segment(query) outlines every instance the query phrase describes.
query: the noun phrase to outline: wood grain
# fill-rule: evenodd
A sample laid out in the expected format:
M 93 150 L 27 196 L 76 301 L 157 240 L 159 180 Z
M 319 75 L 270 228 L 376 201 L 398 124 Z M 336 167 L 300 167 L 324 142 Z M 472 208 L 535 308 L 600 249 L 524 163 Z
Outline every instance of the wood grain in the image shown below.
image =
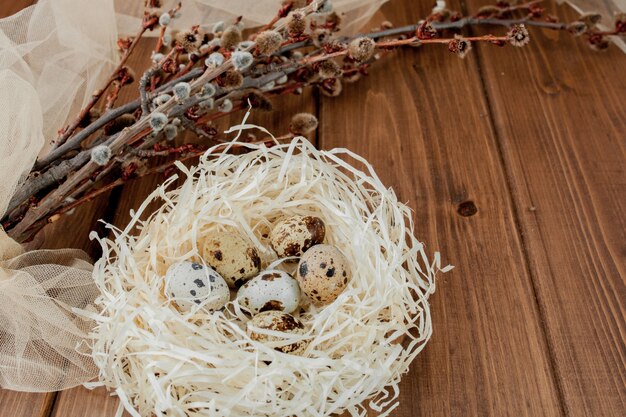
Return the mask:
M 531 269 L 534 290 L 541 310 L 558 384 L 568 416 L 623 416 L 626 412 L 626 223 L 624 215 L 626 211 L 626 102 L 626 56 L 614 46 L 603 53 L 592 52 L 581 39 L 575 39 L 566 34 L 534 30 L 531 43 L 527 48 L 502 50 L 480 46 L 478 55 L 508 181 L 512 190 L 526 258 Z M 576 16 L 570 8 L 552 6 L 548 10 L 571 22 Z M 472 7 L 485 2 L 469 1 Z
M 439 280 L 437 293 L 432 297 L 434 336 L 401 384 L 400 405 L 393 416 L 557 416 L 562 414 L 532 284 L 514 219 L 511 200 L 481 84 L 475 55 L 460 61 L 443 47 L 423 47 L 419 50 L 401 51 L 373 68 L 369 78 L 347 86 L 339 99 L 323 99 L 321 109 L 320 145 L 325 148 L 345 146 L 364 156 L 373 164 L 384 183 L 393 185 L 400 198 L 416 210 L 417 237 L 423 239 L 430 251 L 440 250 L 446 260 L 457 268 Z M 385 17 L 397 25 L 409 23 L 426 14 L 430 4 L 391 2 L 382 9 Z
M 318 111 L 321 122 L 318 145 L 325 148 L 348 147 L 370 160 L 383 180 L 414 208 L 417 233 L 431 252 L 437 250 L 457 268 L 440 279 L 431 303 L 435 335 L 401 383 L 400 406 L 391 414 L 396 417 L 439 416 L 622 416 L 626 407 L 626 344 L 625 225 L 626 187 L 624 138 L 626 129 L 626 56 L 614 49 L 602 54 L 592 54 L 580 40 L 532 29 L 532 43 L 524 49 L 479 46 L 463 61 L 438 46 L 397 52 L 371 69 L 371 75 L 355 84 L 347 84 L 341 97 L 321 100 Z M 156 175 L 133 182 L 77 210 L 75 214 L 48 227 L 35 244 L 47 247 L 79 247 L 96 257 L 97 249 L 86 237 L 99 217 L 123 226 L 129 214 L 164 178 Z M 80 387 L 57 394 L 28 394 L 0 390 L 0 417 L 64 416 L 113 417 L 119 402 L 103 389 L 90 391 Z M 252 120 L 278 134 L 285 133 L 292 113 L 316 109 L 316 93 L 282 98 L 275 113 L 253 115 Z M 397 0 L 387 3 L 378 16 L 398 24 L 411 23 L 427 14 L 431 3 Z M 0 16 L 15 12 L 30 2 L 20 1 L 0 4 Z M 148 63 L 149 48 L 141 48 L 131 64 L 135 69 Z M 571 20 L 575 15 L 564 7 L 549 10 Z M 487 0 L 468 0 L 469 10 L 475 10 Z M 220 124 L 224 126 L 241 121 L 240 113 Z M 453 0 L 449 6 L 458 9 L 465 5 Z
M 47 409 L 47 394 L 37 393 L 18 392 L 6 390 L 0 390 L 0 416 L 5 417 L 41 417 L 48 414 Z

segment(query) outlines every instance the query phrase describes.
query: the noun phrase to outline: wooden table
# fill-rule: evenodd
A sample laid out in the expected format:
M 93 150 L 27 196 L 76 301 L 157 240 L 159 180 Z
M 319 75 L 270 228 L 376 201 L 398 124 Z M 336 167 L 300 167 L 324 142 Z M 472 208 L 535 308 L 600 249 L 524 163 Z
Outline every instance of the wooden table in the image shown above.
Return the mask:
M 384 181 L 415 209 L 418 235 L 431 251 L 440 250 L 446 262 L 457 265 L 453 272 L 440 277 L 432 303 L 434 337 L 401 383 L 401 404 L 392 416 L 626 416 L 626 216 L 626 56 L 613 47 L 605 53 L 593 53 L 583 42 L 562 33 L 532 30 L 532 43 L 523 49 L 478 45 L 465 60 L 458 59 L 439 46 L 399 51 L 372 69 L 369 77 L 348 86 L 340 97 L 332 99 L 313 93 L 284 98 L 270 115 L 256 114 L 255 120 L 280 134 L 285 132 L 290 115 L 305 110 L 318 114 L 321 124 L 313 140 L 322 148 L 347 147 L 370 159 Z M 100 217 L 121 226 L 128 218 L 128 214 L 162 178 L 157 176 L 138 180 L 101 197 L 45 231 L 45 247 L 79 247 L 97 257 L 96 246 L 86 238 Z M 0 391 L 0 417 L 112 417 L 118 402 L 103 390 L 89 391 L 81 387 L 59 393 L 33 394 Z M 379 14 L 398 25 L 410 23 L 427 14 L 431 1 L 391 0 Z M 29 2 L 23 0 L 0 5 L 2 15 L 11 14 Z M 486 1 L 470 0 L 463 4 L 452 0 L 451 8 L 475 10 Z M 550 11 L 569 21 L 575 16 L 568 8 L 549 5 Z M 65 233 L 69 225 L 85 233 Z M 146 61 L 147 51 L 134 62 Z

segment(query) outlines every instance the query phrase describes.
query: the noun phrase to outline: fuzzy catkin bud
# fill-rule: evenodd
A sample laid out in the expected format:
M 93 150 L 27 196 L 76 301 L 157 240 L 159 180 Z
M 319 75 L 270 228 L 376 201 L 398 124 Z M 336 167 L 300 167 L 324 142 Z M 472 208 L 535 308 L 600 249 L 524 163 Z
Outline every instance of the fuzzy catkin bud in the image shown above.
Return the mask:
M 290 125 L 290 129 L 291 133 L 298 135 L 303 135 L 309 133 L 313 131 L 317 128 L 318 124 L 317 118 L 313 115 L 309 113 L 298 113 L 292 117 Z
M 338 97 L 341 93 L 343 88 L 342 83 L 340 79 L 330 79 L 322 85 L 321 91 L 325 96 L 332 97 Z
M 160 95 L 156 97 L 153 101 L 155 105 L 159 106 L 166 103 L 168 101 L 172 98 L 172 96 L 168 94 L 160 94 Z
M 233 108 L 233 104 L 231 100 L 230 99 L 226 99 L 219 105 L 218 109 L 220 112 L 225 113 L 230 112 Z
M 275 52 L 279 49 L 283 41 L 283 39 L 279 32 L 272 30 L 267 30 L 258 34 L 256 38 L 256 45 L 258 53 L 262 55 L 270 55 Z
M 230 70 L 222 75 L 222 87 L 225 91 L 229 91 L 233 90 L 238 89 L 243 86 L 244 79 L 243 75 L 239 72 L 235 70 Z
M 100 145 L 93 148 L 91 152 L 91 161 L 95 163 L 100 166 L 104 166 L 110 161 L 111 155 L 111 150 L 108 146 L 104 145 Z
M 352 40 L 348 47 L 348 52 L 351 58 L 359 62 L 363 62 L 368 60 L 373 56 L 375 49 L 375 43 L 373 39 L 366 37 L 362 37 Z
M 244 51 L 249 48 L 252 47 L 255 43 L 254 41 L 246 40 L 239 43 L 236 48 L 237 51 Z
M 187 99 L 189 96 L 191 91 L 191 87 L 189 83 L 184 82 L 180 82 L 175 85 L 172 90 L 177 101 L 181 101 Z
M 458 57 L 463 58 L 467 55 L 472 48 L 471 42 L 457 35 L 455 38 L 448 43 L 448 48 L 450 52 L 455 53 Z
M 226 90 L 231 90 L 239 88 L 243 83 L 244 79 L 242 75 L 239 71 L 235 70 L 229 70 L 222 75 L 219 80 L 222 87 Z
M 325 21 L 325 26 L 330 29 L 332 30 L 337 29 L 340 25 L 342 21 L 342 17 L 334 11 L 326 15 Z
M 317 29 L 311 34 L 311 39 L 314 45 L 319 48 L 323 46 L 330 39 L 331 33 L 328 29 Z
M 162 53 L 156 53 L 152 55 L 151 60 L 156 64 L 160 63 L 165 57 Z
M 178 133 L 178 127 L 172 124 L 170 124 L 164 127 L 164 135 L 166 139 L 166 140 L 170 141 L 174 140 L 177 137 Z
M 307 21 L 306 23 L 306 18 L 304 14 L 298 11 L 290 12 L 287 18 L 288 19 L 287 26 L 288 32 L 290 37 L 298 37 L 302 35 L 306 29 Z
M 208 45 L 212 50 L 217 49 L 221 47 L 221 39 L 219 38 L 215 38 L 209 42 Z
M 211 83 L 205 83 L 201 90 L 201 96 L 204 98 L 210 98 L 214 96 L 217 90 L 215 86 Z
M 592 27 L 597 24 L 601 22 L 602 16 L 598 13 L 591 12 L 589 13 L 585 13 L 581 15 L 578 19 L 578 20 L 582 21 L 588 25 L 590 27 Z
M 230 26 L 224 30 L 221 37 L 220 41 L 221 47 L 227 50 L 230 50 L 236 47 L 242 40 L 242 35 L 241 31 L 238 27 L 234 26 Z
M 100 118 L 101 114 L 101 112 L 97 109 L 91 109 L 87 115 L 82 119 L 81 120 L 79 124 L 79 127 L 83 128 L 94 122 L 96 120 Z
M 217 21 L 213 26 L 211 30 L 213 34 L 219 33 L 223 31 L 225 27 L 225 23 L 222 21 Z
M 210 69 L 216 68 L 222 65 L 225 59 L 223 55 L 219 52 L 215 52 L 210 54 L 208 58 L 205 60 L 205 64 L 208 68 L 212 68 Z
M 267 91 L 272 89 L 275 87 L 276 83 L 275 81 L 271 81 L 265 84 L 260 88 L 262 92 L 263 91 Z
M 574 36 L 579 36 L 587 32 L 588 31 L 588 27 L 584 22 L 580 21 L 576 21 L 569 23 L 566 28 L 570 34 L 571 33 Z
M 167 117 L 164 113 L 160 112 L 155 112 L 151 114 L 149 123 L 150 123 L 151 128 L 156 132 L 160 131 L 161 130 L 166 126 L 168 122 L 168 118 Z
M 518 25 L 514 25 L 507 33 L 507 39 L 510 44 L 517 47 L 521 47 L 524 46 L 530 42 L 529 32 L 523 24 Z
M 252 64 L 254 59 L 250 52 L 240 51 L 236 51 L 231 55 L 231 59 L 234 67 L 238 70 L 243 70 L 247 68 Z
M 317 68 L 319 76 L 324 79 L 330 78 L 334 78 L 338 77 L 342 75 L 342 70 L 336 62 L 331 59 L 327 59 L 329 60 L 322 61 L 318 64 Z
M 171 21 L 171 16 L 168 14 L 170 13 L 163 13 L 159 18 L 159 24 L 162 26 L 168 26 Z
M 209 98 L 198 103 L 199 107 L 203 109 L 213 109 L 215 103 L 213 98 Z
M 201 37 L 197 34 L 193 32 L 189 31 L 182 31 L 184 32 L 179 32 L 176 36 L 175 40 L 186 52 L 190 52 L 195 51 L 200 47 L 201 43 Z

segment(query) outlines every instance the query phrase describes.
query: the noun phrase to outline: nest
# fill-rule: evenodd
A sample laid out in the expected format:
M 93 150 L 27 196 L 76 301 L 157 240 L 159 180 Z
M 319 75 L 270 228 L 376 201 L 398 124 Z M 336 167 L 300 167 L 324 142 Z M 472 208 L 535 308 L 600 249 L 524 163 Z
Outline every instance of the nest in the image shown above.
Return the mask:
M 368 407 L 386 416 L 398 403 L 398 382 L 432 334 L 428 297 L 434 290 L 434 274 L 442 270 L 438 253 L 429 262 L 422 245 L 414 236 L 410 209 L 398 201 L 393 191 L 385 187 L 365 160 L 346 150 L 319 151 L 301 137 L 289 143 L 270 147 L 234 142 L 228 145 L 247 148 L 244 154 L 234 155 L 226 148 L 212 148 L 202 157 L 198 166 L 190 169 L 178 165 L 186 177 L 179 188 L 169 191 L 176 178 L 170 178 L 141 205 L 124 231 L 110 226 L 113 239 L 99 238 L 104 254 L 95 267 L 94 277 L 102 293 L 93 334 L 93 356 L 100 372 L 98 384 L 113 389 L 132 416 L 326 416 L 347 412 L 353 416 L 364 416 Z M 352 278 L 342 295 L 325 307 L 306 304 L 297 316 L 305 325 L 306 333 L 290 336 L 289 343 L 307 339 L 308 346 L 302 355 L 285 354 L 246 336 L 246 323 L 250 318 L 234 300 L 221 311 L 208 313 L 200 307 L 184 314 L 176 310 L 163 294 L 163 275 L 171 263 L 197 258 L 203 234 L 235 229 L 253 241 L 265 267 L 277 260 L 267 237 L 274 223 L 288 215 L 319 216 L 326 222 L 327 242 L 340 248 L 351 262 Z M 142 222 L 139 217 L 158 199 L 163 205 Z M 296 268 L 284 262 L 283 268 Z

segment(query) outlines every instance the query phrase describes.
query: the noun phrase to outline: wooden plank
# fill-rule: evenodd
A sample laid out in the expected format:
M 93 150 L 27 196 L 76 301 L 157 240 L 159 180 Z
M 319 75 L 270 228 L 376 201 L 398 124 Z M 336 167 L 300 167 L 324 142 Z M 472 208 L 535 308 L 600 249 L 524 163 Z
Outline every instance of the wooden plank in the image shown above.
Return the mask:
M 47 415 L 46 411 L 48 403 L 46 400 L 47 395 L 42 393 L 36 393 L 18 392 L 6 390 L 0 390 L 0 417 L 38 417 Z
M 437 293 L 431 298 L 434 337 L 401 382 L 400 406 L 393 412 L 393 416 L 560 416 L 562 412 L 531 281 L 514 217 L 510 196 L 482 89 L 475 56 L 470 54 L 464 61 L 456 58 L 443 46 L 400 51 L 372 68 L 370 78 L 345 86 L 341 97 L 322 100 L 321 108 L 320 147 L 346 146 L 367 158 L 387 185 L 393 186 L 400 198 L 416 210 L 417 234 L 430 251 L 441 250 L 444 260 L 458 266 L 452 272 L 439 278 Z M 388 2 L 382 9 L 386 18 L 398 25 L 414 22 L 428 13 L 432 2 Z
M 111 397 L 110 393 L 103 389 L 99 389 L 89 390 L 81 386 L 69 390 L 63 391 L 58 394 L 58 398 L 53 410 L 51 416 L 56 417 L 84 416 L 86 417 L 115 416 L 118 406 L 118 401 L 116 397 Z M 129 417 L 129 414 L 123 413 L 124 417 Z
M 532 272 L 534 289 L 542 315 L 567 416 L 623 416 L 626 409 L 626 220 L 625 134 L 626 130 L 626 56 L 614 47 L 603 53 L 592 52 L 581 39 L 574 39 L 567 35 L 533 29 L 529 46 L 522 49 L 495 50 L 486 46 L 478 50 L 498 139 L 522 232 L 524 249 Z M 552 4 L 548 10 L 566 21 L 575 20 L 576 14 L 568 7 L 556 7 Z M 469 1 L 474 8 L 484 1 Z

